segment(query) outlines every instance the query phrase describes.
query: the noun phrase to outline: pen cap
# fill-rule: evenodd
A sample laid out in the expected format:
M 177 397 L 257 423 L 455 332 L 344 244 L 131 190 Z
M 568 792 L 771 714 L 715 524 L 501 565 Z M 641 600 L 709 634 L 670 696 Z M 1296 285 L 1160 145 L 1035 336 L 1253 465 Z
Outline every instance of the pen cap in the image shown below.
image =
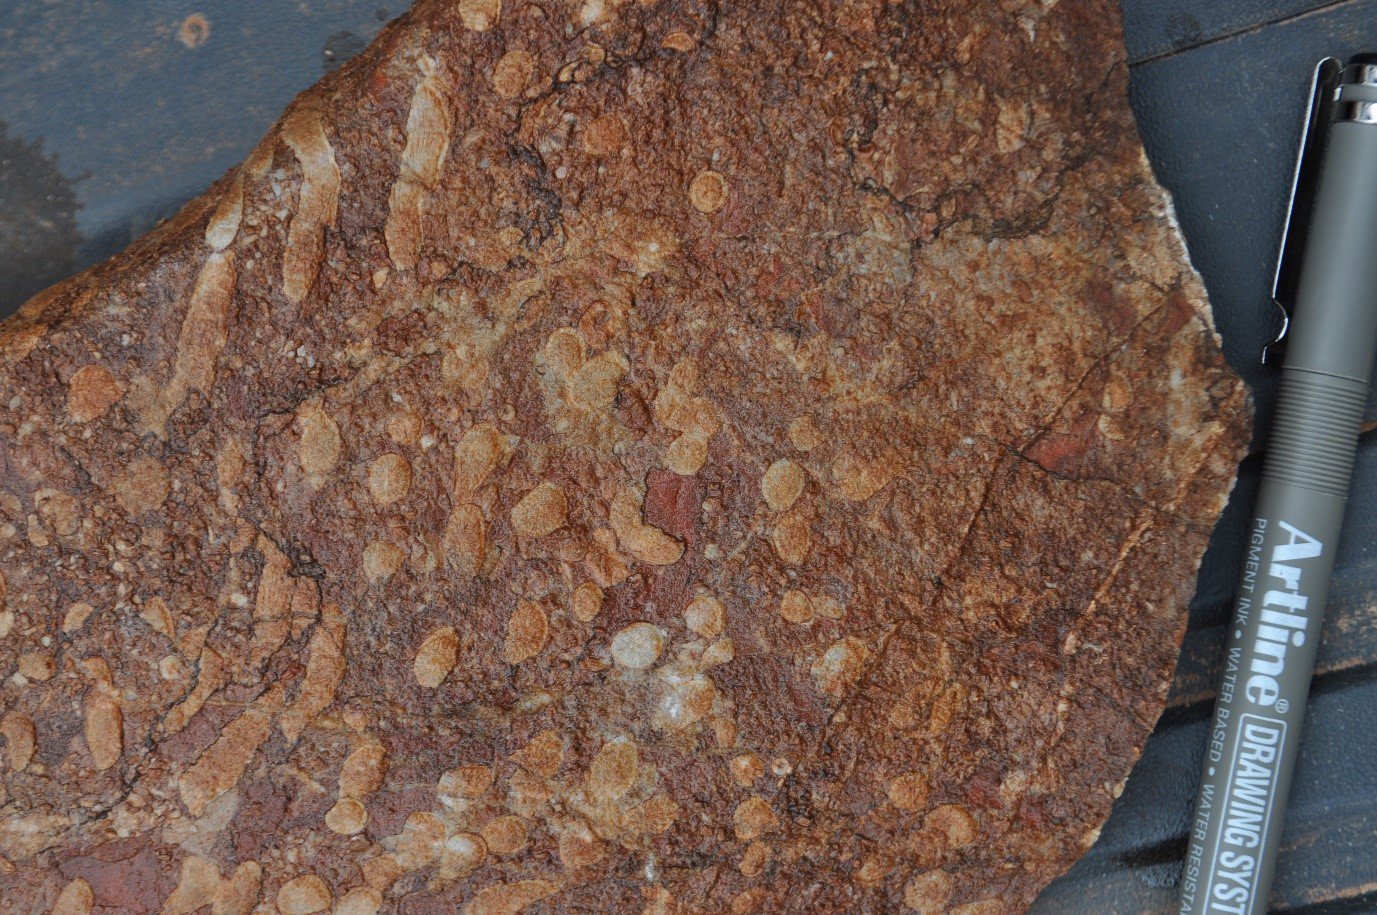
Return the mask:
M 1338 86 L 1335 92 L 1335 100 L 1337 104 L 1337 117 L 1342 120 L 1371 121 L 1373 113 L 1371 106 L 1365 110 L 1357 106 L 1364 102 L 1377 102 L 1377 55 L 1363 54 L 1352 58 L 1344 69 Z
M 1290 332 L 1286 358 L 1287 366 L 1348 378 L 1366 384 L 1377 345 L 1377 124 L 1339 118 L 1329 126 L 1296 293 L 1296 319 Z

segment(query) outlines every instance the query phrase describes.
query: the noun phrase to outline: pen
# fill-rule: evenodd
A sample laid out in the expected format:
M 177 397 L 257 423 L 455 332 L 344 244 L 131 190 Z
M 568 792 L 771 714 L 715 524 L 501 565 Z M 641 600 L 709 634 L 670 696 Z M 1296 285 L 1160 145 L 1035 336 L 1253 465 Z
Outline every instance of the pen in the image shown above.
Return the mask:
M 1347 66 L 1330 57 L 1317 64 L 1274 284 L 1274 299 L 1284 312 L 1283 332 L 1263 356 L 1268 363 L 1285 347 L 1279 394 L 1223 666 L 1181 882 L 1180 915 L 1256 915 L 1266 910 L 1352 468 L 1377 336 L 1377 56 L 1359 56 Z

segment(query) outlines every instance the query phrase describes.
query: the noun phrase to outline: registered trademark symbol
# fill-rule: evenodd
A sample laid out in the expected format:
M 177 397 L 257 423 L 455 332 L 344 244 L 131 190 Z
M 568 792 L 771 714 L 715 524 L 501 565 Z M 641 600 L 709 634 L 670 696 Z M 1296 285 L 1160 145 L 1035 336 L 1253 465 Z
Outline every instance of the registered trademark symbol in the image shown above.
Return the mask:
M 1276 702 L 1275 707 L 1278 712 L 1283 714 L 1287 712 L 1289 708 L 1289 702 L 1285 699 L 1281 699 Z

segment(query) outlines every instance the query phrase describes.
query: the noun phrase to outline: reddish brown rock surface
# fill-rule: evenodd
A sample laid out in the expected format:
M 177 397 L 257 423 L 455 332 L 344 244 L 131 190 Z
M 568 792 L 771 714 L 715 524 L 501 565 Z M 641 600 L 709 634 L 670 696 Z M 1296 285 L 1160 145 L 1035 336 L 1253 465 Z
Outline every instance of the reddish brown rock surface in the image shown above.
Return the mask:
M 1117 12 L 1108 1 L 757 3 L 426 1 L 351 64 L 299 99 L 244 165 L 122 256 L 42 295 L 0 328 L 1 896 L 15 912 L 535 912 L 1016 912 L 1090 844 L 1161 707 L 1197 565 L 1247 436 L 1246 394 L 1219 356 L 1204 299 L 1144 161 L 1127 105 Z

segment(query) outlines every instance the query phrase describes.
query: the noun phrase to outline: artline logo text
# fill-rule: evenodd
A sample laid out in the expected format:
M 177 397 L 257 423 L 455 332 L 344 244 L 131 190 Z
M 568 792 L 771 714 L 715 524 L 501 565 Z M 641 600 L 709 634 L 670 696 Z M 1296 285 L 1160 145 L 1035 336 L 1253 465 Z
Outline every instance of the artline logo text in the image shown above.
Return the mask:
M 1300 594 L 1302 571 L 1295 563 L 1318 557 L 1323 549 L 1323 543 L 1283 520 L 1278 525 L 1289 537 L 1289 542 L 1279 543 L 1272 551 L 1269 575 L 1283 585 L 1267 591 L 1262 601 L 1254 653 L 1249 668 L 1250 675 L 1243 691 L 1250 702 L 1262 708 L 1272 708 L 1280 697 L 1279 679 L 1284 671 L 1288 646 L 1302 646 L 1305 640 L 1307 596 Z

